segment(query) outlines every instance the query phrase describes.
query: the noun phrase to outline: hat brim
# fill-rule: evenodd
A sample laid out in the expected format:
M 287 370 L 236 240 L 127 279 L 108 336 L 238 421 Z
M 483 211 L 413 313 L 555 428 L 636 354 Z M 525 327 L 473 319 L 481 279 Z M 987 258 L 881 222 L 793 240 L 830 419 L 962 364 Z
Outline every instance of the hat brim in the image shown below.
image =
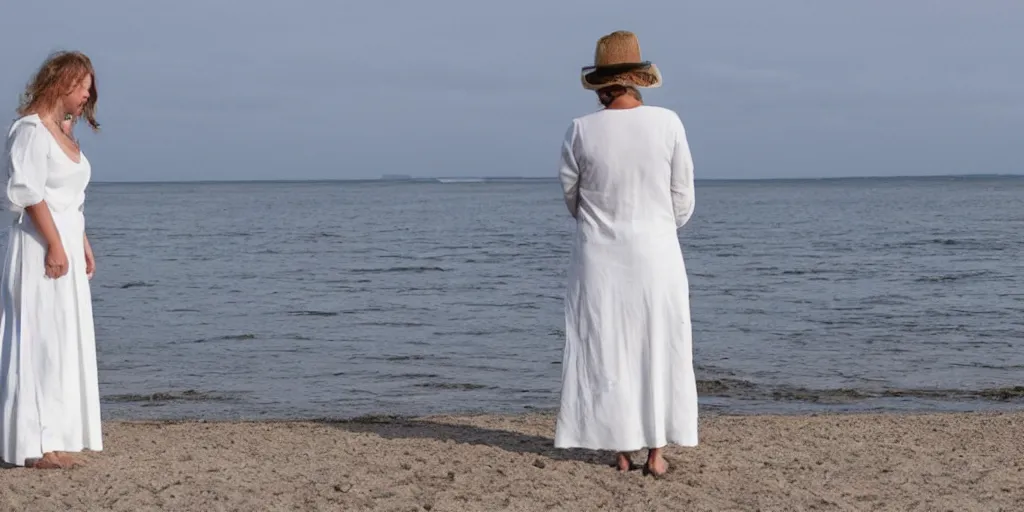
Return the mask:
M 657 66 L 650 62 L 641 62 L 615 65 L 611 66 L 590 66 L 582 68 L 581 79 L 583 87 L 588 90 L 595 90 L 614 85 L 631 86 L 641 88 L 656 88 L 662 85 L 662 76 Z

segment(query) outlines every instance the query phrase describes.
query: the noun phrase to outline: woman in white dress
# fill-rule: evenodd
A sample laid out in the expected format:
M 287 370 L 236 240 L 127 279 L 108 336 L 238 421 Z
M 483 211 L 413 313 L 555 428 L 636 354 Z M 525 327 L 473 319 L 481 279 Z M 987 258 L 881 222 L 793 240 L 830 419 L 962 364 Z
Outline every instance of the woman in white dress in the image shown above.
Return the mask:
M 67 468 L 80 462 L 69 453 L 102 449 L 96 354 L 89 281 L 95 270 L 95 261 L 86 233 L 83 213 L 85 193 L 91 174 L 90 164 L 70 134 L 71 119 L 83 118 L 97 131 L 95 73 L 88 57 L 78 52 L 62 52 L 49 57 L 29 84 L 8 135 L 4 163 L 7 180 L 3 200 L 12 215 L 3 273 L 0 277 L 0 327 L 3 337 L 0 346 L 0 458 L 7 464 L 49 468 Z
M 566 204 L 576 223 L 565 304 L 566 332 L 560 407 L 557 419 L 555 447 L 618 451 L 616 465 L 622 472 L 631 469 L 630 452 L 649 449 L 644 471 L 658 477 L 669 470 L 661 451 L 669 443 L 692 447 L 698 443 L 697 394 L 692 359 L 688 282 L 677 232 L 690 218 L 694 208 L 693 165 L 683 125 L 675 111 L 644 105 L 638 87 L 660 87 L 662 78 L 656 65 L 642 60 L 636 35 L 621 30 L 603 37 L 596 46 L 595 65 L 583 68 L 583 87 L 596 91 L 604 109 L 573 120 L 563 143 L 560 176 Z

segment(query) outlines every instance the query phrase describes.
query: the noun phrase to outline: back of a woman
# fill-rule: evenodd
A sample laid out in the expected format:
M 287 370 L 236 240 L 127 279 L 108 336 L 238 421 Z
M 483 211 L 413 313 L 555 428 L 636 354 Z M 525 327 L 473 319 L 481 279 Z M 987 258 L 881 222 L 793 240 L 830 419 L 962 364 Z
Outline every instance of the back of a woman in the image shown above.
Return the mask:
M 566 205 L 577 222 L 571 255 L 565 304 L 566 334 L 561 401 L 556 430 L 555 447 L 618 451 L 617 467 L 624 472 L 632 467 L 629 452 L 650 448 L 644 469 L 657 477 L 669 470 L 660 450 L 669 443 L 691 446 L 697 445 L 697 394 L 693 370 L 688 281 L 676 230 L 688 222 L 694 207 L 693 166 L 682 122 L 672 110 L 643 105 L 637 87 L 657 87 L 662 79 L 655 65 L 641 60 L 637 38 L 629 32 L 615 32 L 599 40 L 594 65 L 584 69 L 584 87 L 596 91 L 605 109 L 573 120 L 563 143 L 560 174 Z
M 676 237 L 677 221 L 675 213 L 693 195 L 687 192 L 674 209 L 672 197 L 673 158 L 680 159 L 674 166 L 681 172 L 676 178 L 685 178 L 689 159 L 682 124 L 675 112 L 662 108 L 642 105 L 626 109 L 605 109 L 576 120 L 569 136 L 572 147 L 572 157 L 580 159 L 586 166 L 586 180 L 578 185 L 578 217 L 582 235 L 589 241 L 599 242 L 626 241 L 633 237 L 660 236 Z M 685 190 L 687 183 L 677 183 Z M 684 207 L 687 217 L 690 210 Z

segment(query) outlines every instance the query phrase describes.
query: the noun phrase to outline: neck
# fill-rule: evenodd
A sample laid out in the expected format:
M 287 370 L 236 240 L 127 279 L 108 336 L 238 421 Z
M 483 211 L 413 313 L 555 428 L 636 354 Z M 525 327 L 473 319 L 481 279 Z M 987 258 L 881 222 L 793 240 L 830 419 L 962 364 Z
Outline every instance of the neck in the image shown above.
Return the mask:
M 609 104 L 607 108 L 612 109 L 628 109 L 637 107 L 643 104 L 643 102 L 628 94 L 622 94 L 616 98 Z
M 36 112 L 40 117 L 51 120 L 58 124 L 64 121 L 67 112 L 61 105 L 57 105 L 48 109 L 41 109 Z

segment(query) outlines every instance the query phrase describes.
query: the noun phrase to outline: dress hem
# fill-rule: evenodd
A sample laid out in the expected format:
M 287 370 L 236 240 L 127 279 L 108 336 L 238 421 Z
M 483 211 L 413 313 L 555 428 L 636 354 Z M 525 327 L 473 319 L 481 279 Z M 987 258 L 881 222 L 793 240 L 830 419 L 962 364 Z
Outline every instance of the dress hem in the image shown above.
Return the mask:
M 634 445 L 630 448 L 609 447 L 597 444 L 592 444 L 576 442 L 571 442 L 555 443 L 555 449 L 581 449 L 605 451 L 626 452 L 631 452 L 649 449 L 663 448 L 669 445 L 692 448 L 698 446 L 699 441 L 684 441 L 671 440 L 667 441 L 650 443 L 638 443 L 643 446 Z

